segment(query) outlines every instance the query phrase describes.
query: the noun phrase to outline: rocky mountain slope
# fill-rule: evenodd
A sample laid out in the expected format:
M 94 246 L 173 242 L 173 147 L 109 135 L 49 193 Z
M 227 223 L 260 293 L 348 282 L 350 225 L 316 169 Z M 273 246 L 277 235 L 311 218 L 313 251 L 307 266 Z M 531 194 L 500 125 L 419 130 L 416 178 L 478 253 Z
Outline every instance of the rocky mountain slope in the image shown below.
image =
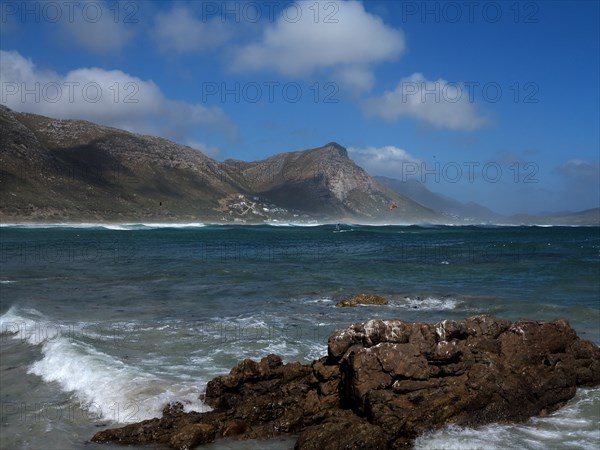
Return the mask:
M 527 214 L 518 214 L 504 219 L 503 223 L 521 225 L 551 224 L 556 225 L 574 226 L 587 225 L 585 226 L 593 225 L 600 226 L 600 208 L 593 208 L 582 211 L 574 212 L 569 212 L 551 213 L 535 215 Z
M 277 154 L 261 161 L 247 163 L 240 161 L 226 160 L 223 165 L 228 173 L 239 173 L 248 191 L 267 198 L 284 208 L 311 211 L 317 215 L 347 218 L 356 217 L 364 221 L 390 221 L 395 222 L 436 220 L 436 214 L 419 204 L 384 187 L 348 158 L 347 150 L 333 141 L 321 148 Z
M 504 217 L 496 213 L 488 208 L 474 202 L 463 203 L 442 194 L 436 193 L 430 190 L 422 183 L 417 180 L 409 179 L 405 181 L 376 175 L 375 179 L 385 186 L 397 193 L 407 197 L 427 207 L 440 213 L 449 219 L 450 222 L 459 221 L 480 223 L 483 222 L 497 222 Z
M 108 220 L 194 218 L 200 215 L 214 217 L 219 198 L 238 191 L 236 183 L 220 172 L 218 163 L 189 147 L 182 146 L 160 138 L 139 135 L 82 121 L 57 120 L 31 114 L 17 114 L 3 107 L 0 110 L 0 187 L 1 193 L 0 216 L 4 220 L 18 219 L 41 220 Z
M 276 219 L 287 220 L 307 220 L 411 223 L 436 220 L 439 216 L 429 209 L 382 186 L 349 159 L 345 149 L 338 144 L 332 143 L 320 148 L 279 154 L 258 162 L 228 161 L 221 163 L 206 156 L 197 150 L 160 138 L 136 134 L 83 121 L 53 119 L 32 114 L 16 113 L 0 105 L 0 219 L 5 222 L 28 220 L 59 221 L 226 221 L 259 222 Z
M 192 148 L 157 137 L 141 135 L 80 120 L 59 120 L 32 114 L 18 113 L 0 105 L 0 221 L 5 223 L 29 221 L 116 222 L 228 222 L 259 223 L 267 221 L 300 222 L 304 221 L 378 223 L 474 223 L 600 225 L 600 209 L 572 213 L 503 217 L 484 207 L 473 203 L 465 204 L 430 191 L 422 183 L 371 176 L 349 158 L 345 148 L 334 142 L 318 148 L 276 154 L 264 160 L 252 162 L 233 160 L 219 162 Z
M 417 180 L 411 179 L 405 181 L 376 175 L 375 179 L 383 185 L 400 195 L 407 197 L 440 214 L 443 223 L 468 224 L 482 224 L 480 223 L 511 225 L 551 225 L 574 226 L 600 226 L 600 208 L 595 208 L 582 211 L 553 213 L 529 214 L 524 213 L 507 216 L 499 214 L 486 207 L 474 202 L 463 203 L 445 195 L 430 191 L 425 185 Z

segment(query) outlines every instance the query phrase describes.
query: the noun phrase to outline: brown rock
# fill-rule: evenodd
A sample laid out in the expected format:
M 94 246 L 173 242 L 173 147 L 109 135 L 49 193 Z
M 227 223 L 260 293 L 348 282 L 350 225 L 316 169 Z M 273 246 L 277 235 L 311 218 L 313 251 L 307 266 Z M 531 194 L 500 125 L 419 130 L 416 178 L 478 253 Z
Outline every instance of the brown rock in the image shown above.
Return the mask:
M 162 418 L 97 433 L 92 441 L 139 445 L 151 443 L 168 444 L 175 448 L 191 448 L 220 436 L 244 439 L 268 439 L 284 433 L 299 433 L 296 449 L 320 449 L 405 448 L 423 432 L 450 424 L 479 425 L 494 422 L 522 421 L 534 415 L 552 412 L 574 396 L 578 385 L 600 385 L 600 349 L 594 343 L 580 339 L 565 320 L 546 322 L 523 320 L 512 323 L 489 316 L 475 316 L 463 320 L 439 322 L 435 324 L 402 322 L 398 320 L 374 320 L 353 325 L 329 337 L 328 356 L 307 365 L 296 363 L 283 364 L 280 357 L 270 355 L 257 362 L 245 359 L 228 374 L 210 380 L 203 399 L 216 410 L 204 413 L 185 413 L 180 403 L 165 407 Z
M 250 428 L 247 423 L 239 420 L 230 420 L 225 423 L 223 433 L 222 432 L 223 437 L 232 436 L 237 436 L 242 435 L 247 432 Z
M 342 300 L 335 305 L 338 307 L 354 307 L 361 304 L 364 305 L 386 305 L 389 303 L 387 299 L 379 295 L 367 294 L 362 294 Z
M 205 444 L 213 441 L 215 437 L 216 431 L 212 425 L 199 423 L 185 425 L 178 429 L 170 436 L 169 443 L 170 447 L 180 450 L 189 450 L 199 445 Z
M 307 429 L 300 434 L 295 447 L 296 450 L 332 450 L 336 449 L 361 450 L 365 449 L 372 450 L 387 448 L 387 441 L 385 435 L 379 427 L 372 425 L 365 421 L 359 419 L 355 416 L 333 417 L 317 425 L 311 427 Z

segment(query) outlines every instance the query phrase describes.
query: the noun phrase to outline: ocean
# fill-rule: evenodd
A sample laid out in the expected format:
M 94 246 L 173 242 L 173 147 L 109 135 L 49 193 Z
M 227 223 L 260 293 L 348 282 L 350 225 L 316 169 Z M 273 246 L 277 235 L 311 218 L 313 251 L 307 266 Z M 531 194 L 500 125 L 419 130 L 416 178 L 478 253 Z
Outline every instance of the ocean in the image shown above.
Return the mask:
M 600 227 L 396 226 L 335 225 L 177 225 L 159 224 L 115 225 L 83 224 L 79 225 L 5 225 L 0 228 L 0 383 L 1 411 L 0 448 L 5 449 L 117 449 L 125 447 L 88 443 L 93 434 L 101 429 L 159 416 L 163 406 L 170 401 L 183 401 L 187 410 L 209 410 L 198 398 L 210 379 L 227 372 L 244 358 L 257 359 L 274 352 L 288 361 L 307 362 L 326 354 L 328 335 L 353 323 L 375 318 L 433 322 L 489 313 L 505 319 L 567 319 L 581 337 L 600 344 Z M 417 449 L 547 449 L 597 449 L 600 442 L 600 388 L 582 388 L 566 406 L 551 415 L 512 425 L 491 424 L 477 429 L 451 427 L 422 436 L 416 442 Z M 294 435 L 265 442 L 216 441 L 208 449 L 283 449 L 293 447 Z M 374 293 L 389 297 L 390 305 L 336 308 L 335 302 L 359 293 Z

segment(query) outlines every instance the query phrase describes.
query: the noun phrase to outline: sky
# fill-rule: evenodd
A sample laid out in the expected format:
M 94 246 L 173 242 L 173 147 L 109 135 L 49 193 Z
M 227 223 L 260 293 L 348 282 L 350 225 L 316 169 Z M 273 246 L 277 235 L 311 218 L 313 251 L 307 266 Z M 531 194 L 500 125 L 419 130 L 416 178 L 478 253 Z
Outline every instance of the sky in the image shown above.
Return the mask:
M 61 118 L 83 119 L 139 133 L 157 135 L 188 145 L 216 159 L 260 160 L 276 153 L 320 147 L 334 140 L 348 149 L 350 157 L 370 174 L 421 181 L 431 190 L 465 202 L 474 201 L 503 214 L 583 210 L 600 206 L 600 1 L 587 1 L 281 1 L 0 1 L 0 102 L 14 110 Z

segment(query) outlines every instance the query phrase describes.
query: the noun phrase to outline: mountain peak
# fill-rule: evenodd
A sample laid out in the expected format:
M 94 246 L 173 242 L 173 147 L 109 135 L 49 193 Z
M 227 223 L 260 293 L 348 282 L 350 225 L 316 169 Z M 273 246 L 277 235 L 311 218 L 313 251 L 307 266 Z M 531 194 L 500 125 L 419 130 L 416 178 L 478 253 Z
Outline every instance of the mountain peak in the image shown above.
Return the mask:
M 331 152 L 344 158 L 348 158 L 348 154 L 346 148 L 336 142 L 332 141 L 324 146 L 323 149 L 328 150 L 326 151 Z
M 61 120 L 28 114 L 15 113 L 0 107 L 0 148 L 2 152 L 2 169 L 9 174 L 8 200 L 0 205 L 0 220 L 10 221 L 12 217 L 39 220 L 63 220 L 172 221 L 262 222 L 270 220 L 301 221 L 306 219 L 337 220 L 343 217 L 353 220 L 384 221 L 432 220 L 436 217 L 431 211 L 380 186 L 348 157 L 347 150 L 335 141 L 316 148 L 278 154 L 257 162 L 229 161 L 220 164 L 194 150 L 157 137 L 139 135 L 78 120 Z M 21 173 L 41 174 L 29 177 L 27 189 L 23 188 Z M 392 211 L 389 207 L 390 203 L 399 205 Z

